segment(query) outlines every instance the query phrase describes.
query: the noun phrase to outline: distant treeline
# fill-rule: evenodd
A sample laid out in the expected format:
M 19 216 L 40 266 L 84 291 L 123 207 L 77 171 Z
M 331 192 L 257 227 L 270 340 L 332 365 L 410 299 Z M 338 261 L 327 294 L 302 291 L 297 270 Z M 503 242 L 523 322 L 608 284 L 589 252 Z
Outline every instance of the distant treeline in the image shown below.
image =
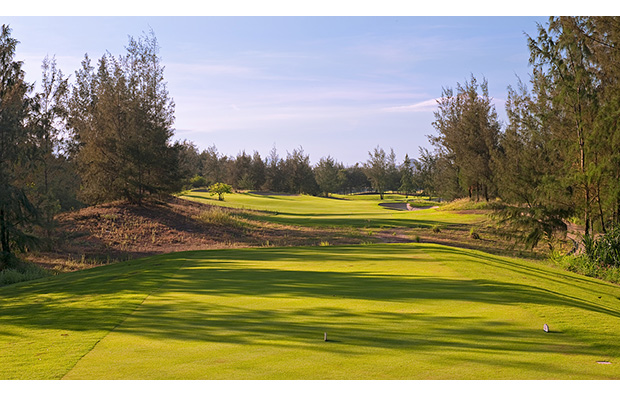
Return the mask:
M 264 160 L 256 150 L 251 156 L 244 151 L 233 157 L 229 157 L 219 153 L 214 145 L 200 152 L 192 142 L 185 141 L 180 144 L 179 166 L 185 180 L 184 189 L 205 187 L 218 182 L 229 184 L 238 190 L 253 190 L 329 196 L 332 193 L 346 194 L 373 191 L 382 194 L 386 191 L 401 191 L 408 195 L 425 190 L 424 169 L 421 162 L 409 159 L 408 154 L 401 164 L 396 163 L 395 155 L 392 149 L 388 155 L 383 148 L 377 147 L 370 152 L 368 161 L 361 164 L 357 163 L 352 166 L 345 166 L 330 156 L 321 158 L 315 166 L 310 165 L 310 156 L 305 154 L 302 147 L 287 153 L 286 157 L 281 158 L 274 147 Z

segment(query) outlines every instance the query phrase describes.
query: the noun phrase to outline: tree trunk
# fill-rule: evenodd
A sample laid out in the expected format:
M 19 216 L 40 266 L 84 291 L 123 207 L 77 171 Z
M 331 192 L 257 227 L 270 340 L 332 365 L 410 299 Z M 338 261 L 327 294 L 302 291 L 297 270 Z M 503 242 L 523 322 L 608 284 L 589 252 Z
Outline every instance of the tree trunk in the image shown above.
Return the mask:
M 9 243 L 8 230 L 6 224 L 5 216 L 5 212 L 2 208 L 0 211 L 0 237 L 1 251 L 8 256 L 11 252 Z

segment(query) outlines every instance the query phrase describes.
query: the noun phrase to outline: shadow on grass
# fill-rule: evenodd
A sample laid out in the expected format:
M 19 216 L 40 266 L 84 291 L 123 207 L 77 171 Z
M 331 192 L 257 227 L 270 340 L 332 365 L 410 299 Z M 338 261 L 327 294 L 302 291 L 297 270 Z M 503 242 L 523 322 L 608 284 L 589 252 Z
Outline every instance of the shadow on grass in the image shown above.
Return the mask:
M 274 298 L 292 299 L 351 300 L 413 304 L 422 301 L 474 302 L 502 306 L 533 304 L 575 308 L 619 318 L 620 310 L 607 307 L 589 301 L 536 286 L 486 279 L 458 279 L 426 276 L 381 274 L 368 267 L 376 264 L 377 271 L 381 271 L 381 260 L 391 256 L 403 260 L 403 264 L 414 261 L 429 262 L 430 256 L 416 257 L 409 254 L 417 252 L 442 254 L 441 260 L 457 260 L 464 255 L 481 261 L 481 271 L 486 264 L 510 271 L 506 276 L 521 274 L 547 281 L 566 283 L 573 279 L 512 261 L 439 246 L 373 245 L 369 246 L 321 247 L 199 251 L 165 255 L 68 274 L 18 287 L 6 287 L 0 293 L 4 303 L 0 308 L 0 321 L 31 328 L 85 331 L 112 327 L 154 291 L 198 296 L 199 306 L 168 305 L 145 307 L 153 322 L 144 323 L 145 334 L 159 319 L 176 320 L 181 325 L 188 315 L 203 311 L 210 320 L 217 320 L 209 306 L 210 296 Z M 253 321 L 268 319 L 278 312 L 249 308 L 238 312 L 221 312 L 221 322 L 237 328 L 270 325 L 269 331 L 276 331 L 283 318 L 271 323 L 257 323 Z M 310 269 L 303 269 L 307 260 L 329 264 L 350 264 L 352 271 L 330 271 L 330 266 L 325 266 L 325 271 L 318 270 L 315 262 Z M 254 265 L 264 261 L 289 267 L 295 265 L 297 269 L 263 268 Z M 373 271 L 355 271 L 354 265 L 362 265 Z M 578 286 L 587 287 L 588 279 L 582 279 Z M 295 319 L 296 314 L 289 314 L 287 319 Z M 164 330 L 160 336 L 169 336 Z
M 437 352 L 448 349 L 455 351 L 472 351 L 490 353 L 522 352 L 543 354 L 557 352 L 557 347 L 562 347 L 566 353 L 588 355 L 597 353 L 567 336 L 554 339 L 553 347 L 546 346 L 549 341 L 549 334 L 507 323 L 471 316 L 443 316 L 425 313 L 388 313 L 381 311 L 354 312 L 350 309 L 334 307 L 302 308 L 283 310 L 221 306 L 216 304 L 190 305 L 179 302 L 169 301 L 161 304 L 150 303 L 143 306 L 127 321 L 117 328 L 116 332 L 149 338 L 245 345 L 271 344 L 282 348 L 316 350 L 325 345 L 323 334 L 327 331 L 329 343 L 335 343 L 334 347 L 324 348 L 323 351 L 352 355 L 363 355 L 369 353 L 368 349 L 402 351 L 407 349 L 413 352 Z

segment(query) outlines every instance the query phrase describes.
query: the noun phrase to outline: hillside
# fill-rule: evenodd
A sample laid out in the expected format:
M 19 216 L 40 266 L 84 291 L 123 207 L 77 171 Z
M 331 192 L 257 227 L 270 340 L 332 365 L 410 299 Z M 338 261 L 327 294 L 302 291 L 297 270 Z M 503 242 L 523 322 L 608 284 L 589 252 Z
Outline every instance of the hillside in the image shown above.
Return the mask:
M 170 252 L 197 250 L 262 246 L 284 246 L 335 245 L 369 243 L 389 243 L 428 242 L 483 251 L 495 254 L 539 259 L 545 257 L 546 251 L 544 245 L 530 252 L 515 248 L 514 243 L 499 236 L 492 221 L 487 216 L 488 210 L 439 210 L 435 208 L 412 210 L 393 210 L 390 205 L 402 205 L 405 197 L 390 194 L 383 203 L 375 196 L 348 196 L 335 199 L 296 195 L 239 193 L 227 196 L 226 201 L 221 202 L 205 193 L 195 191 L 163 201 L 152 202 L 139 206 L 121 202 L 106 203 L 59 215 L 56 219 L 57 225 L 49 248 L 26 256 L 26 260 L 58 272 L 79 270 L 108 263 Z M 428 203 L 422 200 L 417 205 L 428 208 Z M 476 239 L 470 237 L 473 230 L 479 235 Z
M 58 225 L 54 231 L 52 244 L 49 249 L 27 255 L 27 260 L 57 271 L 72 271 L 108 263 L 164 253 L 181 251 L 275 245 L 282 246 L 315 245 L 326 239 L 332 244 L 360 243 L 360 239 L 334 229 L 318 229 L 295 225 L 285 225 L 262 220 L 256 212 L 250 215 L 248 210 L 208 205 L 173 197 L 165 201 L 152 202 L 139 206 L 121 202 L 107 203 L 61 214 L 56 219 Z

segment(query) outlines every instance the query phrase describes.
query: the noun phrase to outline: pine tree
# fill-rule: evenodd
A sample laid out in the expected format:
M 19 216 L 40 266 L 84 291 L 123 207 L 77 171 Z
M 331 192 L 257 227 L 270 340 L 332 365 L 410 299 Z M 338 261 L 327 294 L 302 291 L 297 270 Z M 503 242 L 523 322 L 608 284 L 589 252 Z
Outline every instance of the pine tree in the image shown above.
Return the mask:
M 130 38 L 125 57 L 115 57 L 108 53 L 99 60 L 96 73 L 87 55 L 82 64 L 82 69 L 76 72 L 76 82 L 70 102 L 69 122 L 77 147 L 77 160 L 83 184 L 82 189 L 85 199 L 94 203 L 118 199 L 123 199 L 140 204 L 145 197 L 170 192 L 179 188 L 181 180 L 178 173 L 178 148 L 169 143 L 173 134 L 174 104 L 168 93 L 163 75 L 164 68 L 160 63 L 159 48 L 153 32 L 136 40 Z
M 364 168 L 365 173 L 375 191 L 380 194 L 380 198 L 382 201 L 388 182 L 388 177 L 390 173 L 390 158 L 388 157 L 383 149 L 378 146 L 371 152 L 369 152 L 369 158 Z
M 299 147 L 298 149 L 294 149 L 291 153 L 287 153 L 287 157 L 283 164 L 283 171 L 287 185 L 287 192 L 299 194 L 317 194 L 318 188 L 310 164 L 310 159 L 308 155 L 305 155 L 303 148 Z
M 498 140 L 501 130 L 499 120 L 488 92 L 488 84 L 486 80 L 479 84 L 473 75 L 470 81 L 463 85 L 457 84 L 456 92 L 449 88 L 444 88 L 435 117 L 433 125 L 440 135 L 431 138 L 431 142 L 440 150 L 441 157 L 451 162 L 458 175 L 460 185 L 468 194 L 471 199 L 475 196 L 477 201 L 481 196 L 487 200 L 494 195 L 496 189 L 491 165 L 492 159 L 498 148 Z
M 2 25 L 0 33 L 0 269 L 9 261 L 15 249 L 21 249 L 32 239 L 27 232 L 27 227 L 37 219 L 36 210 L 28 199 L 24 190 L 19 184 L 15 173 L 19 163 L 27 155 L 26 151 L 30 134 L 27 128 L 27 120 L 29 115 L 30 101 L 27 95 L 32 90 L 32 86 L 26 83 L 21 61 L 14 61 L 15 52 L 18 41 L 11 37 L 11 29 L 6 25 Z
M 326 198 L 327 197 L 340 189 L 343 183 L 343 176 L 341 172 L 343 168 L 342 164 L 337 163 L 331 156 L 326 156 L 328 157 L 321 158 L 314 169 L 314 175 L 319 188 Z
M 416 187 L 414 183 L 414 168 L 412 162 L 407 154 L 406 154 L 403 162 L 400 167 L 400 173 L 401 175 L 399 191 L 404 192 L 408 198 L 408 196 L 415 191 Z

